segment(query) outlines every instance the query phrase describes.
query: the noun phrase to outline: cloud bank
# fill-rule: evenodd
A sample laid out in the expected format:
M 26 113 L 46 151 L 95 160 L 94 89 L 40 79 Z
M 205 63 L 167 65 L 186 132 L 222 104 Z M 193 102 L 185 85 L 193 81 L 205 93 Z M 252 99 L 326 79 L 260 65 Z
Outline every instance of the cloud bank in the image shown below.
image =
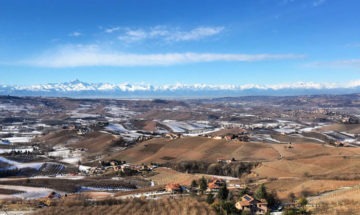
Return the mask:
M 208 37 L 214 36 L 220 34 L 225 28 L 221 26 L 208 26 L 198 27 L 188 30 L 183 30 L 176 28 L 172 28 L 164 26 L 156 26 L 149 28 L 128 28 L 118 36 L 119 40 L 129 43 L 133 42 L 146 40 L 151 39 L 157 39 L 167 41 L 177 42 L 182 41 L 193 41 L 202 39 Z M 104 30 L 108 33 L 112 33 L 120 30 L 120 27 L 111 28 Z
M 237 54 L 215 53 L 196 53 L 192 52 L 180 53 L 167 53 L 145 54 L 126 53 L 110 51 L 104 51 L 95 45 L 93 46 L 70 46 L 59 49 L 28 60 L 24 60 L 20 62 L 22 64 L 39 67 L 49 67 L 56 68 L 77 67 L 104 66 L 124 67 L 129 66 L 164 66 L 181 64 L 213 62 L 217 61 L 230 62 L 248 62 L 272 60 L 279 60 L 303 58 L 303 55 L 291 54 Z

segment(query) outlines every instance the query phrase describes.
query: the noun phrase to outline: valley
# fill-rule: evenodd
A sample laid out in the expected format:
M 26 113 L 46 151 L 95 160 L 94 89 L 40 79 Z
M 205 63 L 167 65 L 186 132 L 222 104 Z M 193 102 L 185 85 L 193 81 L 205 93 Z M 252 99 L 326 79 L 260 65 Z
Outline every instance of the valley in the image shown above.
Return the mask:
M 292 207 L 298 207 L 295 199 L 308 198 L 307 208 L 316 214 L 317 210 L 326 211 L 323 207 L 331 207 L 333 201 L 338 201 L 338 205 L 359 197 L 358 187 L 360 182 L 360 94 L 333 96 L 320 95 L 314 96 L 262 97 L 231 97 L 212 99 L 180 99 L 176 100 L 158 99 L 89 99 L 0 96 L 0 140 L 0 200 L 5 211 L 24 211 L 43 214 L 54 213 L 62 208 L 67 211 L 72 198 L 74 207 L 86 206 L 87 210 L 101 210 L 92 206 L 98 204 L 108 205 L 112 203 L 114 208 L 132 204 L 143 204 L 140 210 L 149 210 L 162 204 L 177 208 L 189 201 L 193 206 L 183 209 L 195 214 L 204 213 L 216 213 L 217 208 L 206 203 L 206 195 L 219 195 L 220 184 L 226 184 L 232 197 L 227 202 L 241 202 L 244 194 L 254 196 L 258 187 L 263 185 L 277 200 L 276 204 L 269 202 L 266 211 L 281 212 Z M 206 179 L 207 188 L 203 190 L 197 184 Z M 16 209 L 13 201 L 23 202 Z M 174 205 L 173 199 L 179 199 L 179 205 Z M 333 207 L 341 212 L 343 208 Z

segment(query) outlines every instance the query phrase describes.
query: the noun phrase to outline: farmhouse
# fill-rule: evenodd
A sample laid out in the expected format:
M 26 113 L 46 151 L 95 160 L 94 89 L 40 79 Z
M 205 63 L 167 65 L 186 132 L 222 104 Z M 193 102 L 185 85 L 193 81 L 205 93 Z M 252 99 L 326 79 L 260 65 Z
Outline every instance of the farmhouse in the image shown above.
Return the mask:
M 226 183 L 223 179 L 219 179 L 215 178 L 211 180 L 208 184 L 208 191 L 212 192 L 216 192 L 219 191 L 220 188 L 226 184 Z
M 222 140 L 224 138 L 221 136 L 214 136 L 213 139 L 218 140 Z
M 80 135 L 85 135 L 89 133 L 90 133 L 91 129 L 87 127 L 82 127 L 78 129 L 77 134 Z
M 182 186 L 180 184 L 174 183 L 170 183 L 165 186 L 165 190 L 172 193 L 181 193 L 183 190 Z
M 171 133 L 167 133 L 166 135 L 165 133 L 165 138 L 168 138 L 172 140 L 181 138 L 182 136 L 179 134 Z
M 239 210 L 244 211 L 248 211 L 252 214 L 265 214 L 268 212 L 267 201 L 264 199 L 258 200 L 247 194 L 243 196 L 242 196 L 240 201 L 236 202 L 235 207 Z
M 218 158 L 217 161 L 219 163 L 228 164 L 232 163 L 236 161 L 235 158 L 229 159 Z

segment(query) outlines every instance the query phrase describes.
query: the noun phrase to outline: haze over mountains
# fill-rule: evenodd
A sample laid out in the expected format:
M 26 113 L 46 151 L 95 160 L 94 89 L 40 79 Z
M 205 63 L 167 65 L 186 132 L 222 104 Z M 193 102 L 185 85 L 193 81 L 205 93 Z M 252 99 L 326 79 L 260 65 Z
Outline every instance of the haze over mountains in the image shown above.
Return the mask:
M 322 84 L 310 82 L 299 82 L 291 84 L 267 85 L 258 85 L 254 84 L 242 85 L 233 85 L 189 84 L 156 85 L 144 84 L 136 84 L 122 83 L 118 84 L 102 83 L 88 83 L 77 80 L 74 81 L 61 83 L 53 83 L 27 86 L 5 85 L 0 85 L 0 94 L 4 95 L 27 96 L 53 96 L 82 97 L 104 97 L 123 98 L 127 97 L 142 98 L 165 97 L 210 97 L 233 96 L 255 96 L 259 95 L 274 96 L 308 95 L 321 94 L 335 94 L 360 93 L 360 82 L 356 81 L 346 84 Z

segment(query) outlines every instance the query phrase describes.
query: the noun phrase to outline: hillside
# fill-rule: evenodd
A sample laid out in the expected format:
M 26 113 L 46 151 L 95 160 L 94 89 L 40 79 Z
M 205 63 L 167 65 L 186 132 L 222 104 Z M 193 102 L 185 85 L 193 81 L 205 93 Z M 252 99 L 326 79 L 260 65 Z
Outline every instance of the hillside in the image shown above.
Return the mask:
M 268 144 L 262 143 L 248 143 L 237 141 L 216 140 L 203 137 L 187 137 L 175 140 L 163 139 L 154 139 L 138 144 L 133 147 L 118 153 L 111 157 L 118 159 L 136 163 L 161 162 L 175 162 L 193 160 L 199 160 L 207 162 L 217 162 L 218 159 L 229 159 L 234 158 L 238 160 L 247 160 L 251 161 L 262 160 L 273 160 L 279 158 L 279 153 Z

